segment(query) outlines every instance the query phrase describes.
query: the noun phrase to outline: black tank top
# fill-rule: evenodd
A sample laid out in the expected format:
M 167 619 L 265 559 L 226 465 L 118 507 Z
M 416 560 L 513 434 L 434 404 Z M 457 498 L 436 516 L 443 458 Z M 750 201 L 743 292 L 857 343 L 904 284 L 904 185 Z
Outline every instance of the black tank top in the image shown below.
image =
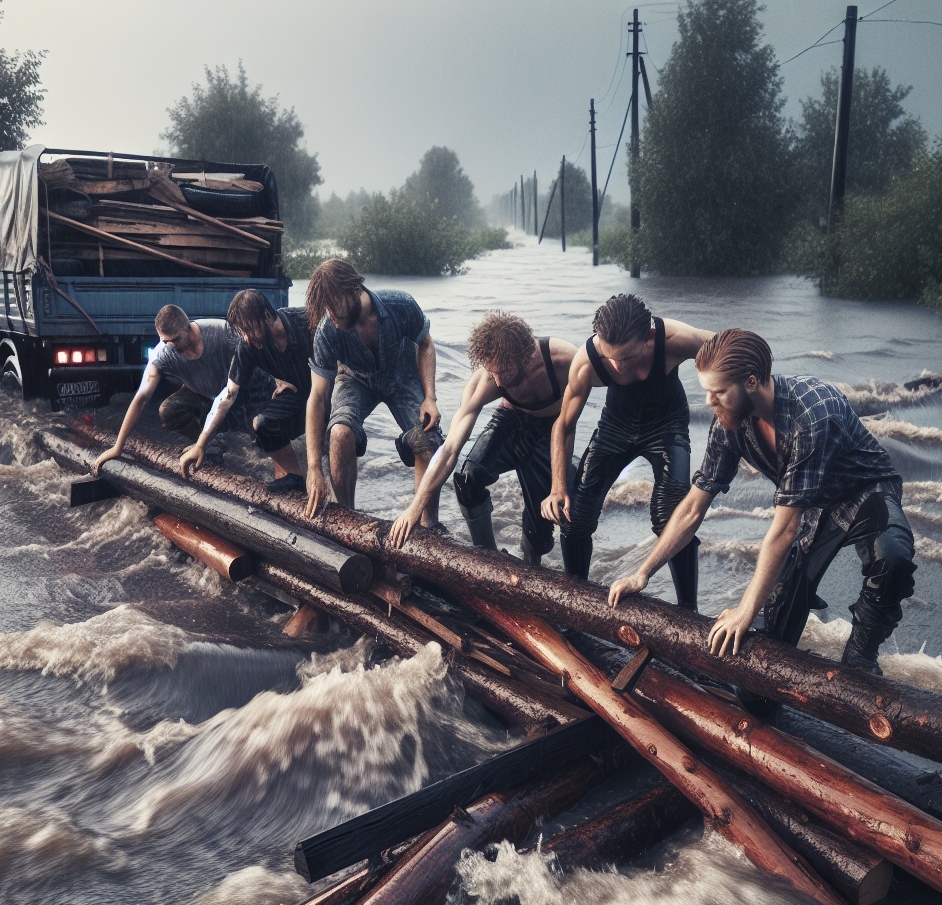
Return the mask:
M 562 393 L 555 373 L 549 348 L 549 336 L 537 339 L 551 387 L 551 397 L 534 405 L 525 406 L 513 399 L 504 387 L 498 387 L 501 396 L 517 408 L 527 411 L 539 411 L 553 405 L 562 398 Z
M 663 318 L 653 317 L 655 332 L 654 360 L 648 377 L 641 381 L 637 380 L 623 386 L 616 384 L 604 365 L 591 337 L 586 341 L 586 350 L 592 367 L 604 385 L 608 387 L 605 406 L 608 413 L 623 422 L 638 422 L 661 421 L 668 415 L 671 419 L 683 415 L 685 420 L 690 417 L 686 395 L 676 367 L 666 374 L 666 336 Z

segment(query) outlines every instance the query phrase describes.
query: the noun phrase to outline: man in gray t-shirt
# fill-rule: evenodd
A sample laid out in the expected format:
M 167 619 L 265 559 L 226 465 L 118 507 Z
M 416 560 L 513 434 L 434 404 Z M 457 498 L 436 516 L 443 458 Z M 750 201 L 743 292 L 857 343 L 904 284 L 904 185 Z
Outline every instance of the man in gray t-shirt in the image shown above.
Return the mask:
M 191 322 L 183 310 L 174 305 L 167 305 L 158 314 L 154 324 L 161 341 L 151 354 L 139 388 L 128 409 L 114 445 L 100 455 L 92 468 L 97 473 L 101 464 L 120 455 L 127 438 L 143 413 L 164 374 L 176 376 L 184 385 L 165 400 L 160 407 L 161 422 L 164 427 L 179 432 L 192 441 L 198 437 L 213 399 L 225 385 L 232 358 L 239 339 L 223 319 L 201 319 Z M 238 410 L 233 409 L 224 429 L 247 429 L 247 417 L 257 405 L 270 397 L 275 382 L 270 375 L 258 371 Z M 210 450 L 211 461 L 221 462 L 222 445 L 218 450 Z

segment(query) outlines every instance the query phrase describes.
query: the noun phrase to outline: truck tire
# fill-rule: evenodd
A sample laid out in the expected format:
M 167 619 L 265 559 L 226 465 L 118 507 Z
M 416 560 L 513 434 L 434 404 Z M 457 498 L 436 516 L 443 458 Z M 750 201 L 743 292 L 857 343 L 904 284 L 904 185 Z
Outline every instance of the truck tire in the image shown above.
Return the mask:
M 42 351 L 38 348 L 33 351 L 33 356 L 22 356 L 18 344 L 5 337 L 0 343 L 0 372 L 4 376 L 10 373 L 19 384 L 24 400 L 28 400 L 44 394 L 44 389 L 36 375 L 36 367 L 30 365 Z

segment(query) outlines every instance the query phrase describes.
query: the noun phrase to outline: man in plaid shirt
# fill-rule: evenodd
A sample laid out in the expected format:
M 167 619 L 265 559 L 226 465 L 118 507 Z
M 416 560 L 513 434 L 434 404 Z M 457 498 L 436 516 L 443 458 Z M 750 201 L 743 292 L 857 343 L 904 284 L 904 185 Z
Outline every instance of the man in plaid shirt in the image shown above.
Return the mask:
M 691 490 L 674 513 L 653 551 L 635 574 L 612 584 L 609 600 L 613 607 L 622 594 L 642 591 L 650 576 L 694 535 L 717 493 L 727 492 L 742 458 L 775 484 L 775 515 L 761 546 L 754 575 L 738 607 L 721 612 L 708 636 L 712 654 L 724 655 L 731 642 L 733 655 L 762 609 L 761 632 L 796 646 L 811 608 L 824 605 L 816 596 L 817 585 L 840 548 L 854 543 L 861 560 L 864 580 L 858 600 L 850 607 L 854 625 L 841 662 L 882 675 L 876 659 L 880 644 L 890 635 L 902 616 L 900 602 L 914 592 L 914 537 L 901 507 L 902 482 L 886 453 L 852 411 L 845 397 L 835 386 L 817 378 L 771 376 L 772 355 L 767 342 L 752 332 L 733 328 L 718 334 L 704 344 L 696 358 L 699 379 L 715 415 L 702 467 L 693 477 Z

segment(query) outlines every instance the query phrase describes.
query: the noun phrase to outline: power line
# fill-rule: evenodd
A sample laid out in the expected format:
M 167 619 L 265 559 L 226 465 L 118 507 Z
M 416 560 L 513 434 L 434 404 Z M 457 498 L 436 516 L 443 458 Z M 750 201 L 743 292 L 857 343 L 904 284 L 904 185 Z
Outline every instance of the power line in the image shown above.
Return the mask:
M 815 42 L 811 45 L 792 57 L 785 61 L 779 65 L 784 65 L 792 61 L 806 52 L 817 46 L 827 46 L 820 43 L 835 30 L 844 24 L 844 19 L 830 29 Z M 826 44 L 841 43 L 842 39 L 835 41 L 828 42 Z
M 872 19 L 867 22 L 915 24 L 925 24 L 938 26 L 942 26 L 942 22 L 929 21 L 925 20 L 910 20 L 888 19 Z
M 872 12 L 858 18 L 858 22 L 868 18 L 883 9 L 897 1 L 895 0 L 890 0 L 882 6 Z

